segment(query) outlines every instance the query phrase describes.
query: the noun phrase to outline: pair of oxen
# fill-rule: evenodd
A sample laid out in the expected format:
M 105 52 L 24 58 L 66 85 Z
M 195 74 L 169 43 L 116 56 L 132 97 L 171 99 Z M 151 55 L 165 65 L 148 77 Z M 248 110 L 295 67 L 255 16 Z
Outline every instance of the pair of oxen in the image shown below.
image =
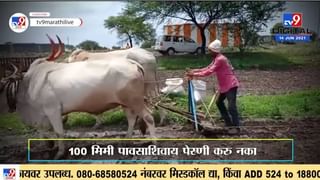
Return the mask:
M 17 74 L 17 68 L 13 65 L 14 72 L 9 76 L 2 79 L 0 86 L 0 101 L 1 113 L 17 111 L 25 124 L 29 125 L 45 132 L 49 129 L 53 129 L 54 133 L 59 137 L 64 137 L 63 116 L 73 112 L 85 112 L 96 115 L 120 106 L 125 113 L 128 121 L 128 126 L 127 137 L 132 137 L 134 127 L 136 122 L 139 122 L 141 131 L 144 133 L 148 130 L 150 134 L 151 138 L 155 138 L 155 126 L 154 119 L 149 108 L 145 104 L 145 97 L 154 97 L 158 95 L 158 87 L 156 83 L 156 60 L 154 55 L 150 52 L 140 48 L 133 48 L 103 53 L 92 53 L 81 50 L 76 50 L 66 59 L 69 63 L 61 63 L 55 62 L 63 52 L 63 45 L 58 35 L 59 44 L 55 44 L 53 40 L 48 35 L 52 48 L 52 52 L 49 57 L 36 59 L 30 66 L 27 72 L 19 77 Z M 65 154 L 65 146 L 63 141 L 58 141 L 55 145 L 58 149 L 54 159 L 60 159 Z

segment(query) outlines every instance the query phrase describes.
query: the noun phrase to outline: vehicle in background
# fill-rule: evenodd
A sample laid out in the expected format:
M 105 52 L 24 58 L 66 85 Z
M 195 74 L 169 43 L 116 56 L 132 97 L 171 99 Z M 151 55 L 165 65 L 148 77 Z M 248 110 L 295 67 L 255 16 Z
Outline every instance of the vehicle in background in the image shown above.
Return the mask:
M 157 40 L 156 39 L 155 50 L 156 50 L 163 54 L 172 55 L 173 55 L 176 53 L 180 53 L 184 52 L 191 53 L 195 53 L 200 54 L 201 52 L 201 48 L 193 39 L 186 37 L 182 36 L 166 35 L 162 35 L 164 36 L 159 36 Z

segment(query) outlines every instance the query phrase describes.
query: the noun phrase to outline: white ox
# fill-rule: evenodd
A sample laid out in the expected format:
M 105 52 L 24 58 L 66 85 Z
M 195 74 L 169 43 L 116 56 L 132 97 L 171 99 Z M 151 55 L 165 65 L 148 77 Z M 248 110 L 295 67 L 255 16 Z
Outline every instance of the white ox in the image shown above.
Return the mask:
M 121 59 L 126 60 L 131 60 L 136 62 L 143 66 L 145 74 L 145 94 L 146 98 L 151 98 L 159 96 L 159 89 L 157 81 L 157 64 L 155 56 L 150 52 L 144 49 L 135 47 L 128 49 L 122 50 L 118 50 L 107 52 L 97 52 L 93 53 L 80 49 L 73 51 L 67 59 L 68 63 L 93 60 L 99 59 L 108 61 L 110 59 L 117 59 L 120 61 Z M 159 108 L 160 120 L 160 124 L 163 126 L 166 113 L 162 108 Z M 103 118 L 96 116 L 97 123 L 95 127 L 98 127 L 101 123 Z
M 114 108 L 118 106 L 122 106 L 126 114 L 128 121 L 128 129 L 127 136 L 131 138 L 136 119 L 141 118 L 149 130 L 151 138 L 155 138 L 155 131 L 154 120 L 144 103 L 144 86 L 143 69 L 134 62 L 129 61 L 119 58 L 110 59 L 109 61 L 102 61 L 98 59 L 95 61 L 87 61 L 68 64 L 62 63 L 48 62 L 57 58 L 61 53 L 61 42 L 58 37 L 60 46 L 57 55 L 51 56 L 47 59 L 43 58 L 34 61 L 20 83 L 17 98 L 17 110 L 26 124 L 39 128 L 53 128 L 54 132 L 61 138 L 64 134 L 62 115 L 74 112 L 87 112 L 93 114 L 97 114 Z M 64 154 L 65 148 L 63 142 L 58 140 L 58 151 L 55 158 L 60 158 Z
M 116 59 L 120 60 L 122 59 L 127 60 L 131 60 L 135 61 L 141 65 L 144 69 L 145 77 L 144 75 L 145 81 L 145 95 L 148 97 L 155 97 L 159 95 L 159 91 L 157 83 L 157 64 L 155 56 L 150 52 L 144 49 L 140 48 L 130 48 L 130 49 L 110 51 L 111 52 L 99 52 L 91 53 L 87 51 L 80 49 L 75 50 L 71 54 L 67 59 L 67 63 L 76 62 L 90 60 L 94 60 L 99 59 L 103 60 Z

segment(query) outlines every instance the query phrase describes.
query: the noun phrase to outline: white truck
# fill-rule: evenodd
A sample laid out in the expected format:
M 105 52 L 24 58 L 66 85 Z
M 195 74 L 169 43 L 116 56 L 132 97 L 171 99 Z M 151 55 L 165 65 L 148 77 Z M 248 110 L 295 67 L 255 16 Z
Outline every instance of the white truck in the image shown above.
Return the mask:
M 195 53 L 200 54 L 201 52 L 201 48 L 193 39 L 182 36 L 168 35 L 162 35 L 164 36 L 159 36 L 156 41 L 155 48 L 155 50 L 159 51 L 160 53 L 169 55 L 173 55 L 176 53 Z

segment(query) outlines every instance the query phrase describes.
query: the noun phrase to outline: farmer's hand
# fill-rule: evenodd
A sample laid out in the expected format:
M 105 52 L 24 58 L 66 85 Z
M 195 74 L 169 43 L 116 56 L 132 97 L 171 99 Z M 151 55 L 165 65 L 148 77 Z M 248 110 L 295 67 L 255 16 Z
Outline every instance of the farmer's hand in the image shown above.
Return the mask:
M 188 68 L 185 70 L 185 76 L 188 76 L 186 75 L 192 73 L 192 70 Z
M 188 69 L 190 68 L 186 69 L 186 74 L 192 74 L 196 72 L 195 69 Z
M 192 80 L 193 78 L 193 73 L 189 71 L 190 72 L 185 73 L 185 79 L 188 80 Z

